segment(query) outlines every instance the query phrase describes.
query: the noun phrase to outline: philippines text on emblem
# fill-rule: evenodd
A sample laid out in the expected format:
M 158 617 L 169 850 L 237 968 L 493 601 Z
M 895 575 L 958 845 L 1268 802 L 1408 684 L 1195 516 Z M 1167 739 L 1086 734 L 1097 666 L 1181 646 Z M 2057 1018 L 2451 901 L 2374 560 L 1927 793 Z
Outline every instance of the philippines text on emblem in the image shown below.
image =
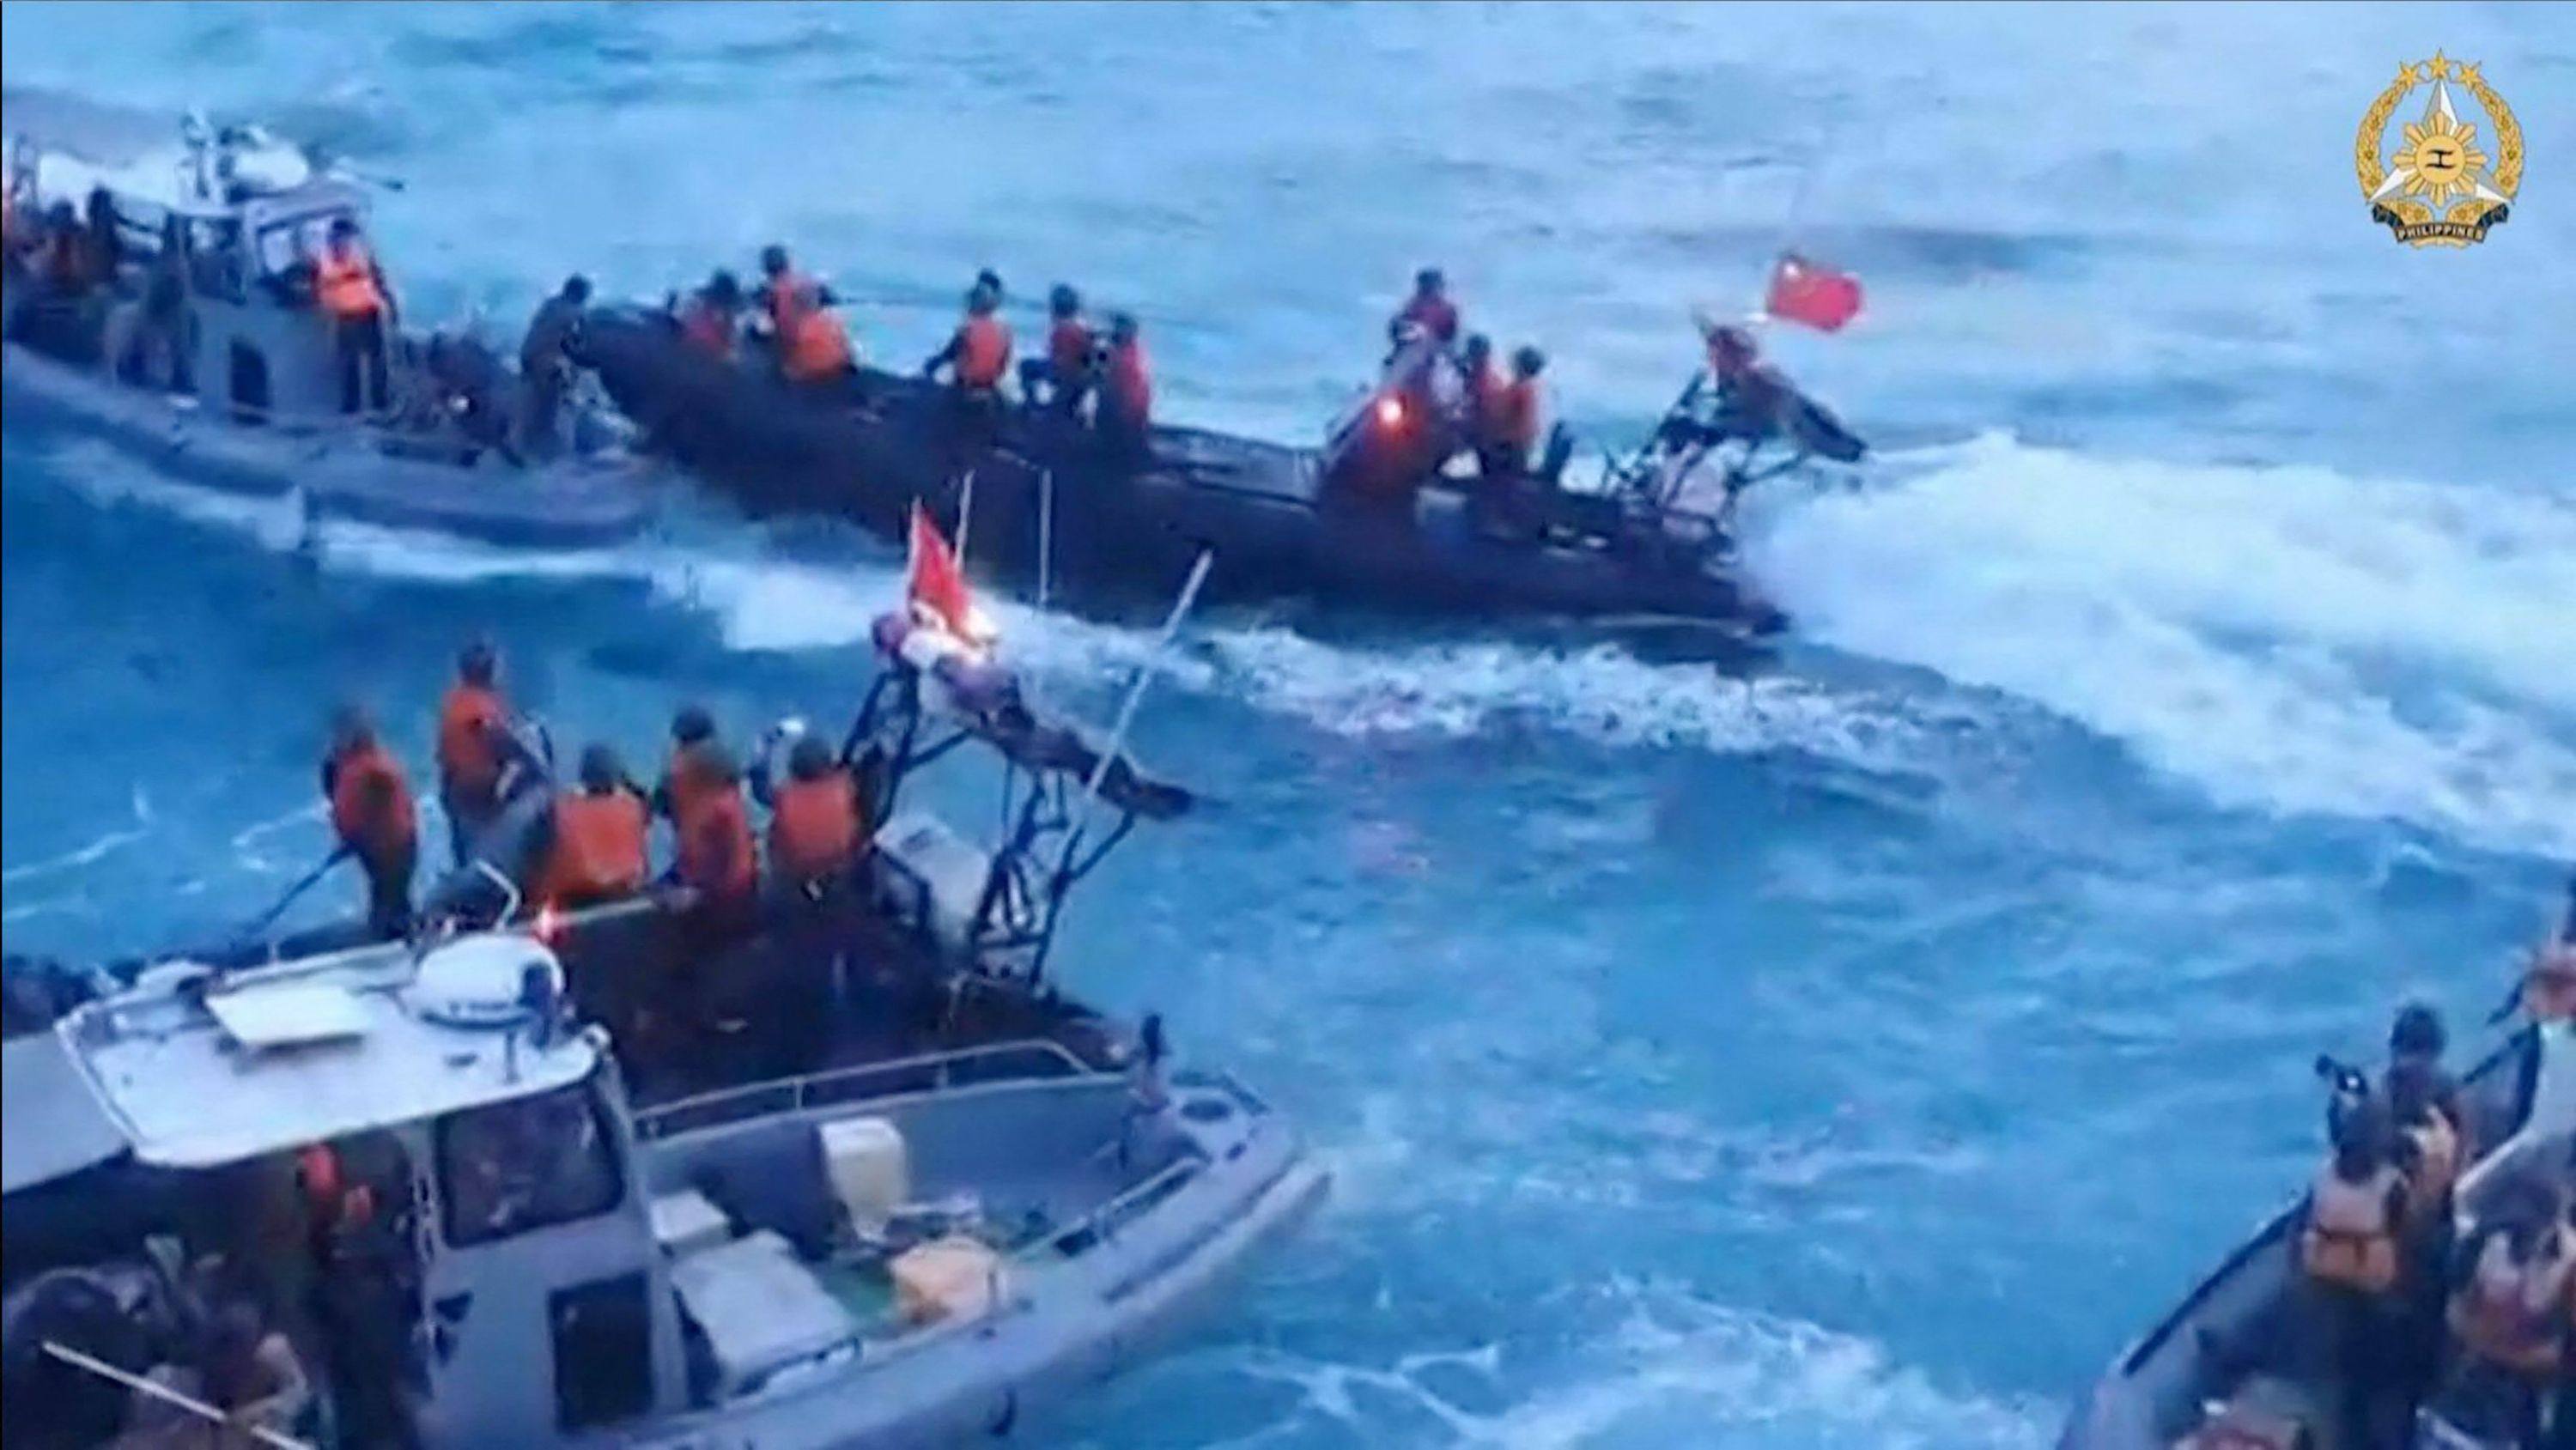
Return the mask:
M 2438 52 L 2430 60 L 2408 63 L 2365 113 L 2356 141 L 2355 168 L 2373 220 L 2389 226 L 2396 240 L 2407 245 L 2462 247 L 2484 240 L 2489 229 L 2506 221 L 2524 169 L 2523 133 L 2507 105 L 2485 80 L 2477 64 L 2454 61 Z M 2424 92 L 2419 106 L 2408 105 L 2418 91 Z

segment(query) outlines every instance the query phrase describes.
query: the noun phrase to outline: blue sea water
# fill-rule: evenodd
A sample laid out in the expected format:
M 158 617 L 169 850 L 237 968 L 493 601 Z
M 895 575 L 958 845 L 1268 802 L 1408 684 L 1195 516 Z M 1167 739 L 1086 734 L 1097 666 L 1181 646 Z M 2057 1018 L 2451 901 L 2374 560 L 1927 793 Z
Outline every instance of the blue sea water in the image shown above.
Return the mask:
M 963 280 L 990 263 L 1028 295 L 1061 276 L 1145 319 L 1169 415 L 1304 440 L 1371 362 L 1378 324 L 1416 264 L 1445 263 L 1478 327 L 1544 342 L 1565 414 L 1600 437 L 1634 436 L 1690 366 L 1689 306 L 1740 303 L 1785 235 L 1867 280 L 1870 312 L 1845 336 L 1780 340 L 1786 364 L 1890 450 L 1865 489 L 1765 499 L 1749 553 L 1800 626 L 1776 666 L 1744 677 L 1526 632 L 1379 629 L 1320 638 L 1259 614 L 1203 620 L 1139 731 L 1147 754 L 1218 804 L 1135 842 L 1076 906 L 1061 961 L 1085 993 L 1168 1015 L 1185 1047 L 1239 1066 L 1303 1121 L 1339 1177 L 1332 1206 L 1203 1333 L 1083 1406 L 1063 1437 L 1076 1445 L 1955 1446 L 2043 1444 L 2083 1379 L 2289 1189 L 2314 1151 L 2313 1052 L 2367 1053 L 2400 994 L 2427 995 L 2470 1037 L 2576 854 L 2576 23 L 2558 7 L 1082 7 L 58 6 L 15 0 L 0 15 L 5 78 L 153 108 L 230 108 L 329 139 L 391 177 L 378 226 L 415 316 L 517 319 L 570 267 L 616 294 L 653 295 L 783 238 L 858 297 L 863 344 L 900 362 L 929 349 Z M 896 588 L 886 553 L 828 530 L 757 530 L 708 507 L 634 548 L 538 558 L 352 530 L 298 553 L 296 520 L 200 501 L 99 449 L 11 423 L 0 500 L 6 939 L 11 950 L 104 955 L 202 934 L 257 910 L 325 849 L 310 769 L 329 705 L 367 699 L 419 762 L 447 658 L 476 630 L 503 643 L 521 701 L 641 755 L 678 699 L 706 700 L 733 730 L 855 703 L 866 622 Z M 2366 219 L 2347 160 L 2354 124 L 2400 63 L 2441 49 L 2481 63 L 2522 119 L 2531 168 L 2511 223 L 2468 252 L 2403 250 Z M 1004 608 L 1011 646 L 1051 698 L 1098 717 L 1146 642 L 1133 632 Z

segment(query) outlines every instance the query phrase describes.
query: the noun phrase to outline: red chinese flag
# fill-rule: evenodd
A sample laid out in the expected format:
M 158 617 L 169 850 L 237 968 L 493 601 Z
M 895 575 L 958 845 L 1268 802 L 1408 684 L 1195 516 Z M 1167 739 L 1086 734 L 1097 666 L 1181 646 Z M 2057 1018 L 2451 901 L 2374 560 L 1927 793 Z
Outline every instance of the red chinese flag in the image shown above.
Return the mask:
M 1857 315 L 1862 306 L 1862 289 L 1856 277 L 1812 263 L 1794 254 L 1784 254 L 1774 268 L 1765 308 L 1773 316 L 1829 332 L 1839 330 Z
M 954 554 L 928 514 L 916 500 L 912 508 L 910 522 L 910 558 L 906 600 L 933 615 L 950 634 L 963 638 L 968 636 L 970 603 L 967 585 Z

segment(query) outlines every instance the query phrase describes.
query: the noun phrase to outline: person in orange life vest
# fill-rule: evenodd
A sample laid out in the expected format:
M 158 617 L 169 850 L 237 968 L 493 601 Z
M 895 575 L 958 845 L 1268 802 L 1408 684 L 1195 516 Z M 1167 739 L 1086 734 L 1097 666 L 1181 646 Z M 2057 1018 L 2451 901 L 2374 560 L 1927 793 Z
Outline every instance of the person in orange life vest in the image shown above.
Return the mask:
M 1417 273 L 1415 291 L 1395 317 L 1395 324 L 1417 326 L 1444 350 L 1456 341 L 1460 325 L 1458 309 L 1447 297 L 1443 272 L 1437 268 L 1425 268 Z
M 858 857 L 867 834 L 856 784 L 849 771 L 837 764 L 829 743 L 811 734 L 798 736 L 788 754 L 788 779 L 773 786 L 765 769 L 753 775 L 753 793 L 771 812 L 768 845 L 771 873 L 781 884 L 815 892 L 841 877 Z
M 1524 346 L 1514 351 L 1509 380 L 1498 381 L 1483 393 L 1476 434 L 1480 476 L 1489 480 L 1515 479 L 1527 474 L 1530 453 L 1538 438 L 1541 409 L 1539 377 L 1545 366 L 1544 356 L 1536 347 Z
M 2401 1239 L 2407 1196 L 2406 1181 L 2391 1156 L 2392 1127 L 2385 1106 L 2374 1096 L 2364 1096 L 2333 1117 L 2333 1151 L 2313 1181 L 2295 1251 L 2304 1277 L 2320 1296 L 2330 1319 L 2329 1353 L 2344 1397 L 2333 1409 L 2341 1430 L 2337 1444 L 2378 1444 L 2370 1428 L 2391 1416 L 2389 1389 L 2399 1378 Z
M 1094 356 L 1098 340 L 1082 313 L 1081 296 L 1069 285 L 1059 283 L 1051 291 L 1049 301 L 1050 323 L 1045 357 L 1023 360 L 1019 368 L 1022 394 L 1032 402 L 1041 396 L 1041 386 L 1050 405 L 1062 413 L 1074 414 L 1095 381 Z
M 822 384 L 845 378 L 854 371 L 854 352 L 843 323 L 821 302 L 822 290 L 810 283 L 798 292 L 780 317 L 779 347 L 782 373 L 789 381 L 801 384 Z
M 675 856 L 668 880 L 699 893 L 702 906 L 747 904 L 755 890 L 758 867 L 757 844 L 752 834 L 740 768 L 721 744 L 708 737 L 682 748 L 676 764 L 674 800 Z
M 336 718 L 331 745 L 320 767 L 321 783 L 335 834 L 341 846 L 357 858 L 368 881 L 368 924 L 377 937 L 393 940 L 408 932 L 411 918 L 410 889 L 417 862 L 416 813 L 410 790 L 398 763 L 382 747 L 367 716 L 355 707 L 346 707 Z
M 809 290 L 820 305 L 829 306 L 839 301 L 828 288 L 800 273 L 792 265 L 784 246 L 773 244 L 764 248 L 760 258 L 763 280 L 755 292 L 755 299 L 777 336 L 784 337 L 784 317 Z
M 1095 425 L 1113 447 L 1138 454 L 1147 448 L 1152 418 L 1153 389 L 1150 361 L 1142 343 L 1139 324 L 1133 315 L 1124 311 L 1113 313 L 1101 369 L 1101 390 Z
M 380 414 L 388 408 L 387 351 L 387 317 L 391 310 L 390 289 L 352 219 L 343 216 L 331 223 L 322 255 L 314 262 L 314 293 L 317 306 L 333 326 L 335 355 L 341 381 L 341 412 L 354 415 L 363 406 Z
M 683 339 L 696 350 L 722 360 L 732 359 L 743 298 L 739 282 L 729 270 L 719 270 L 679 309 L 678 322 Z
M 716 740 L 716 727 L 707 709 L 691 703 L 676 710 L 670 728 L 670 748 L 664 770 L 649 799 L 652 813 L 671 821 L 676 829 L 698 786 L 694 774 L 687 768 L 692 747 Z
M 641 891 L 648 879 L 648 806 L 627 778 L 614 751 L 602 743 L 586 747 L 580 762 L 580 789 L 561 793 L 554 804 L 546 863 L 535 895 L 543 902 L 572 909 L 623 899 Z
M 462 868 L 468 861 L 475 838 L 498 811 L 508 712 L 497 686 L 499 660 L 491 644 L 477 640 L 460 651 L 456 681 L 441 700 L 437 722 L 436 751 L 442 805 L 448 820 L 455 863 Z
M 946 367 L 959 394 L 989 398 L 1009 371 L 1012 347 L 1010 328 L 997 316 L 1002 294 L 988 272 L 967 295 L 964 319 L 943 348 L 924 363 L 923 377 L 936 377 L 941 368 Z

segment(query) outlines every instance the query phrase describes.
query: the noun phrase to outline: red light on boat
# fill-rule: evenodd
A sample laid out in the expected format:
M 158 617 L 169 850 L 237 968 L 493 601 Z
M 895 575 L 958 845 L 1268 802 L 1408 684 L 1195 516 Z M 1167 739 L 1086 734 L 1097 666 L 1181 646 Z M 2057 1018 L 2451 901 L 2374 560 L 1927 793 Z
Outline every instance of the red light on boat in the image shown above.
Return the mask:
M 1400 426 L 1404 420 L 1404 404 L 1398 396 L 1390 394 L 1380 398 L 1375 407 L 1376 420 L 1382 428 L 1392 429 Z

